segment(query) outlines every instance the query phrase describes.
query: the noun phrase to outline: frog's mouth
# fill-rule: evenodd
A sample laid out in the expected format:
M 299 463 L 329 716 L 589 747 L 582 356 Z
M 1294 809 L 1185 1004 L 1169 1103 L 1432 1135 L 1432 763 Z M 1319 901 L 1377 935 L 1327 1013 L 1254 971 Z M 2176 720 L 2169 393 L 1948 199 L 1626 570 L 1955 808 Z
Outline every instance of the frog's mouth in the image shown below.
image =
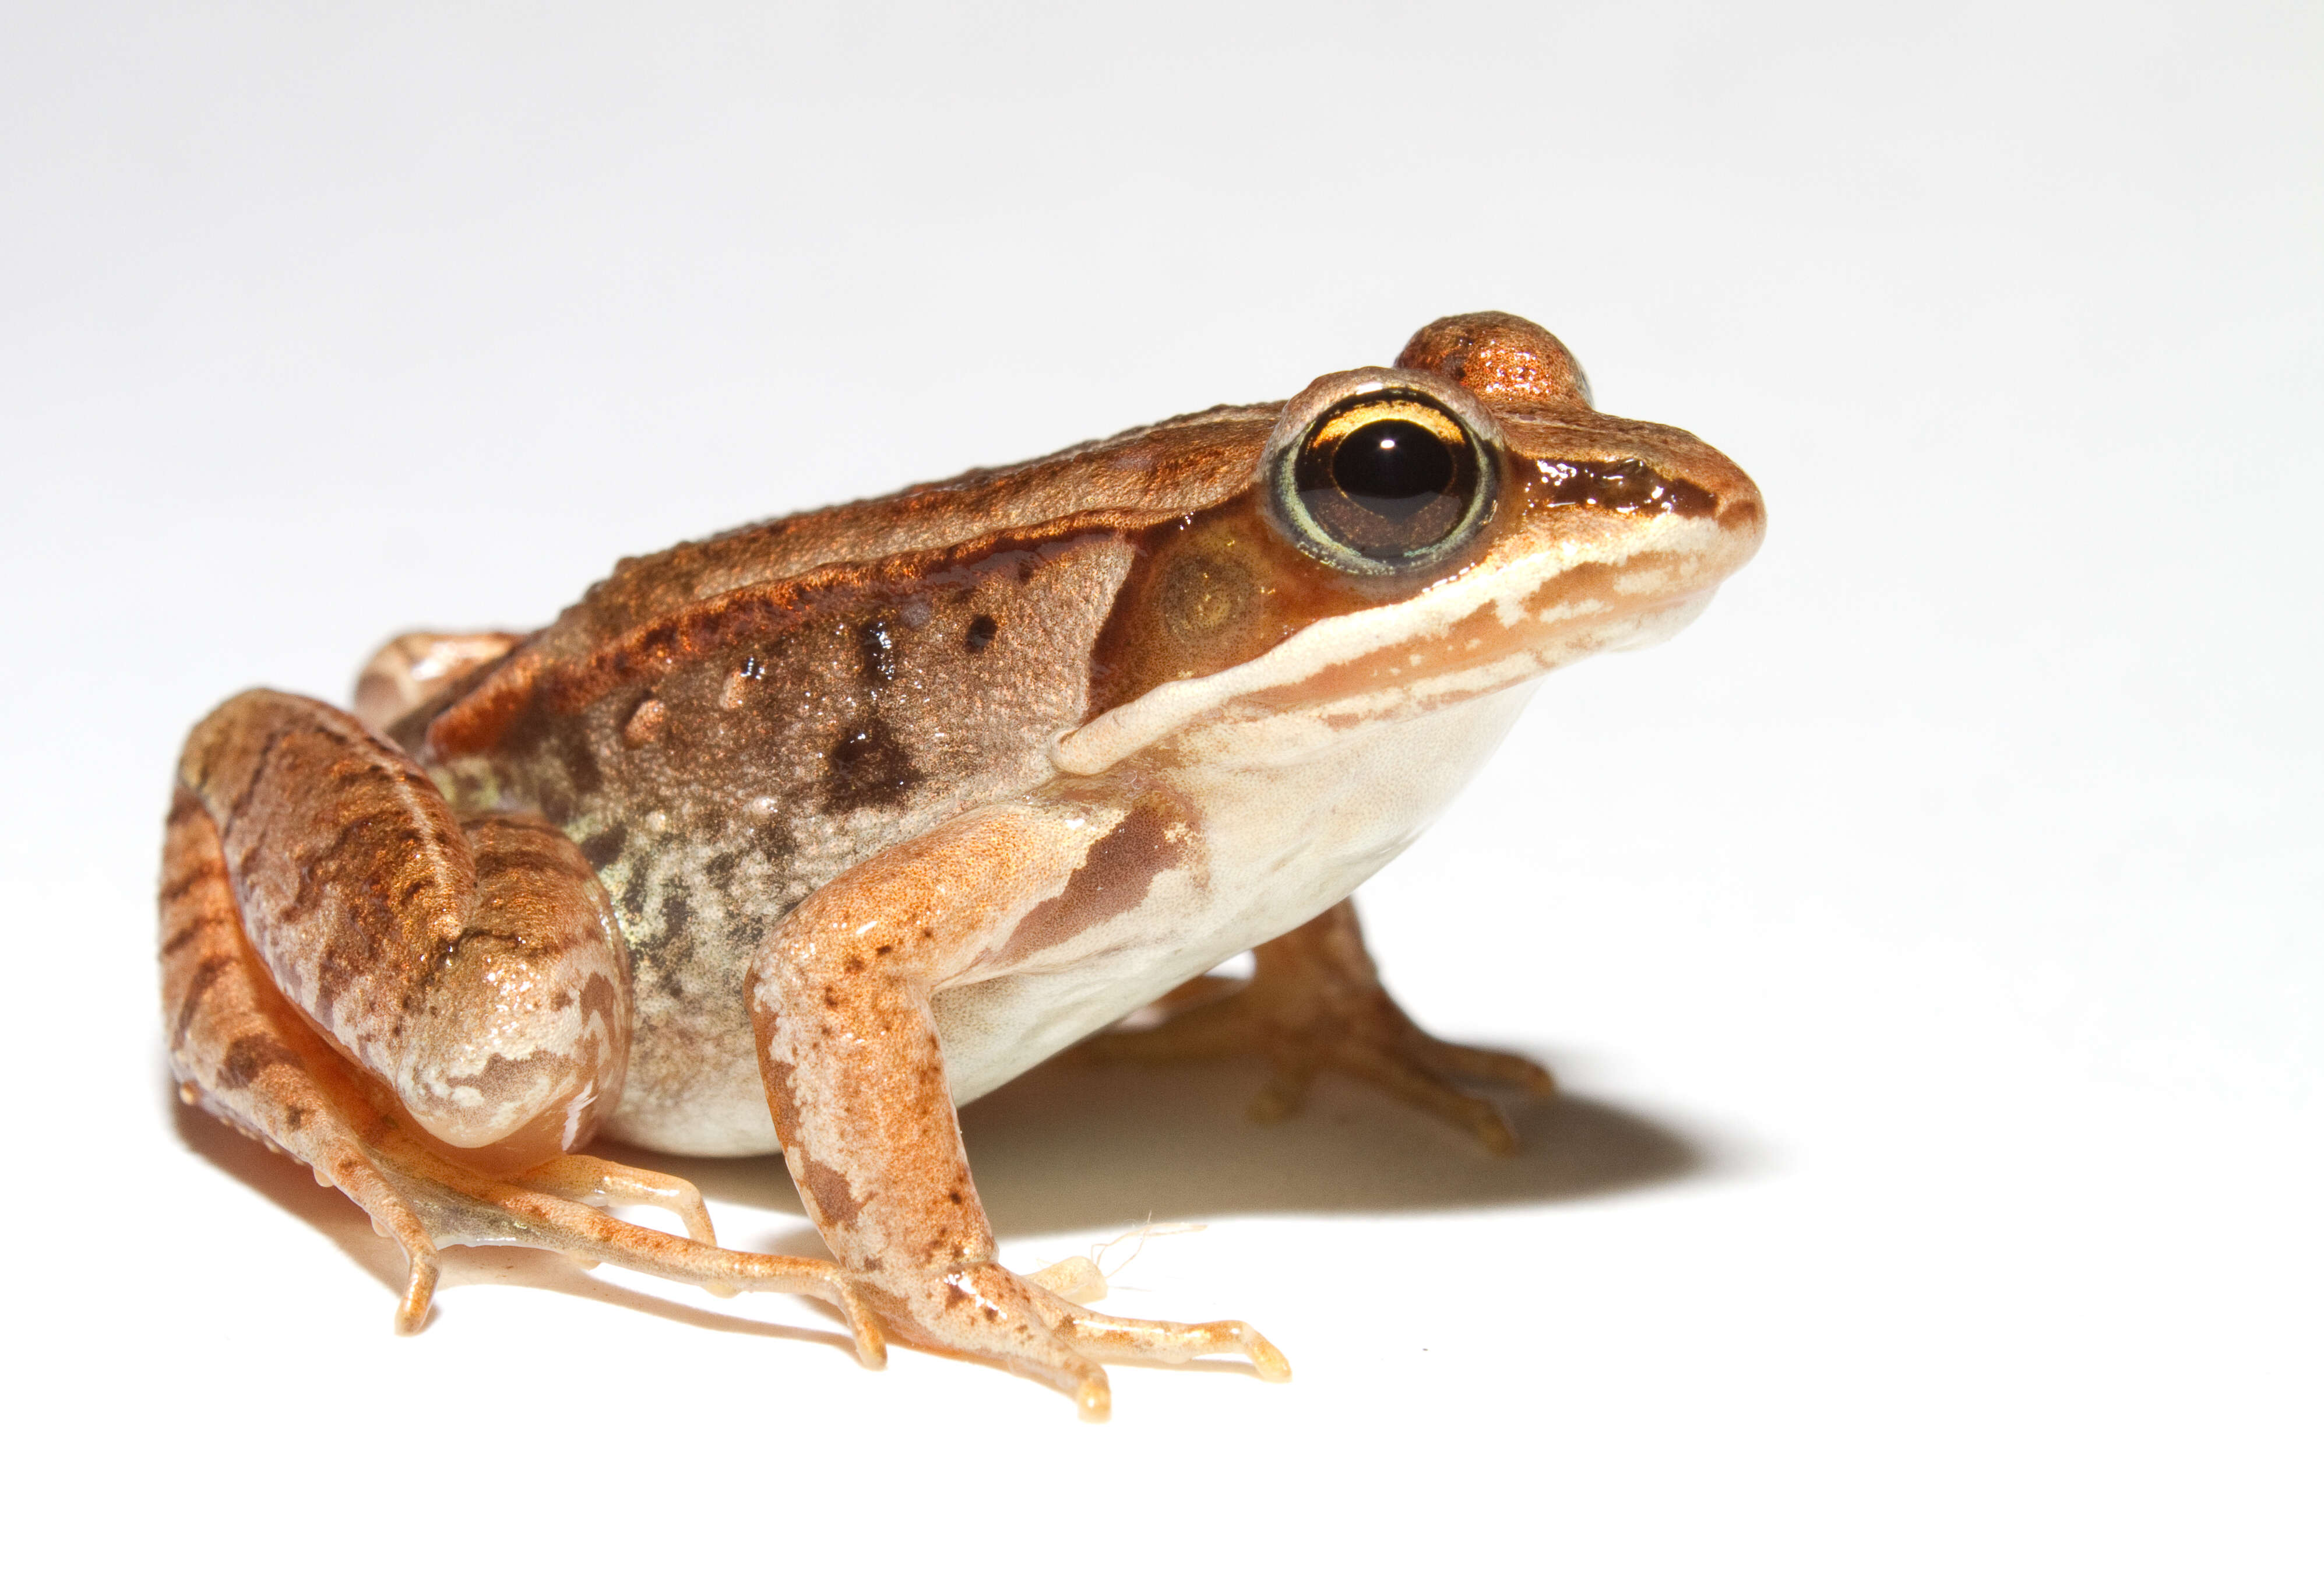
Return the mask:
M 1720 582 L 1756 550 L 1757 536 L 1739 537 L 1711 517 L 1670 513 L 1627 535 L 1618 559 L 1573 539 L 1537 541 L 1395 605 L 1320 619 L 1259 656 L 1211 676 L 1165 683 L 1056 738 L 1050 759 L 1063 773 L 1089 776 L 1184 730 L 1304 716 L 1321 738 L 1368 723 L 1407 718 L 1505 689 L 1600 651 L 1638 649 L 1674 635 L 1707 606 Z

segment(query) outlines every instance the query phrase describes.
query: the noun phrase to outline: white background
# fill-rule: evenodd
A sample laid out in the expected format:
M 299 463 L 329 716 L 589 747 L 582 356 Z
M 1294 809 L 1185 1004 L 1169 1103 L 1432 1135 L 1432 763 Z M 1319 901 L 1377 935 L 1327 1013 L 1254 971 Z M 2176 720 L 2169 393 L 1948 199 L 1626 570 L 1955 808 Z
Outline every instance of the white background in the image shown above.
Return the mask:
M 266 1581 L 999 1581 L 2278 1584 L 2317 1581 L 2324 897 L 2319 282 L 2324 282 L 2324 11 L 2212 5 L 990 7 L 10 6 L 0 39 L 0 512 L 5 530 L 8 1372 L 10 1555 L 52 1575 L 138 1563 Z M 1209 1226 L 1153 1242 L 1119 1278 L 1122 1309 L 1259 1322 L 1299 1375 L 1118 1370 L 1111 1427 L 1007 1374 L 908 1353 L 867 1374 L 830 1316 L 787 1298 L 721 1304 L 505 1252 L 458 1263 L 422 1336 L 391 1335 L 395 1262 L 348 1204 L 171 1101 L 154 1007 L 150 892 L 176 740 L 210 702 L 258 680 L 341 697 L 358 659 L 400 627 L 539 624 L 626 552 L 1386 360 L 1430 318 L 1489 306 L 1542 319 L 1581 355 L 1607 409 L 1692 428 L 1756 475 L 1772 509 L 1766 549 L 1687 635 L 1561 676 L 1441 827 L 1362 895 L 1393 984 L 1436 1028 L 1544 1057 L 1571 1087 L 1512 1163 L 1340 1087 L 1274 1132 L 1244 1123 L 1253 1072 L 1038 1074 L 969 1112 L 971 1153 L 1012 1262 L 1037 1267 L 1154 1218 Z M 699 1166 L 733 1243 L 815 1250 L 778 1164 Z

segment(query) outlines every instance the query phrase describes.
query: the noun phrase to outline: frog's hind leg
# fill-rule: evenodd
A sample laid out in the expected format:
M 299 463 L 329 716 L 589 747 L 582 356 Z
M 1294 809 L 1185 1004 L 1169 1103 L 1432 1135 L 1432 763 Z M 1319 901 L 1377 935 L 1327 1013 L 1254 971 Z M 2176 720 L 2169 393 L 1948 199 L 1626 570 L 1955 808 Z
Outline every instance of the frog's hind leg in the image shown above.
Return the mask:
M 1159 1023 L 1141 1029 L 1102 1032 L 1083 1043 L 1076 1052 L 1100 1061 L 1167 1062 L 1246 1055 L 1263 1056 L 1273 1071 L 1251 1108 L 1253 1117 L 1272 1123 L 1299 1108 L 1318 1073 L 1328 1068 L 1354 1076 L 1472 1134 L 1489 1152 L 1514 1153 L 1517 1141 L 1499 1108 L 1455 1084 L 1480 1083 L 1511 1087 L 1535 1098 L 1554 1095 L 1555 1083 L 1546 1069 L 1517 1055 L 1448 1043 L 1421 1030 L 1384 989 L 1362 939 L 1352 901 L 1343 901 L 1304 926 L 1255 948 L 1256 974 L 1246 984 L 1204 977 L 1158 1002 Z
M 163 1008 L 173 1067 L 187 1099 L 307 1165 L 360 1205 L 410 1262 L 397 1326 L 415 1329 L 428 1314 L 440 1246 L 494 1243 L 530 1245 L 720 1289 L 770 1289 L 815 1294 L 842 1308 L 868 1362 L 883 1356 L 879 1330 L 828 1261 L 727 1252 L 714 1245 L 698 1195 L 682 1181 L 570 1153 L 599 1104 L 618 1094 L 627 1036 L 626 971 L 608 922 L 594 950 L 575 917 L 596 886 L 562 836 L 543 825 L 494 818 L 460 831 L 421 773 L 333 709 L 284 696 L 232 702 L 195 732 L 168 825 L 161 906 Z M 499 1056 L 460 1048 L 463 1018 L 508 1035 L 523 1030 L 453 995 L 476 982 L 532 989 L 550 1024 L 535 1027 L 512 1078 L 493 1076 Z M 597 1201 L 669 1206 L 687 1224 L 688 1238 L 630 1224 L 585 1204 Z M 565 1031 L 578 1066 L 551 1067 L 532 1039 Z M 480 1141 L 460 1143 L 424 1130 L 429 1115 Z

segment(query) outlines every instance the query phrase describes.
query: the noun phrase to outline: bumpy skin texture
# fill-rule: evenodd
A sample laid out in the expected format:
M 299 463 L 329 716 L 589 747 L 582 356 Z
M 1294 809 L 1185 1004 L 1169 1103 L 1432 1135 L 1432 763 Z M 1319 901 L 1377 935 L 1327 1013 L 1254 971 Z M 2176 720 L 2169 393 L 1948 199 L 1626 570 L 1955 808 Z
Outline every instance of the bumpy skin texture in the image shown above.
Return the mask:
M 1018 466 L 742 530 L 630 561 L 537 635 L 406 635 L 364 670 L 357 716 L 263 690 L 224 704 L 189 737 L 171 819 L 162 898 L 164 1013 L 187 1095 L 345 1187 L 413 1261 L 400 1322 L 418 1325 L 442 1243 L 515 1240 L 723 1288 L 803 1290 L 843 1309 L 869 1363 L 887 1338 L 988 1357 L 1071 1392 L 1089 1417 L 1110 1402 L 1100 1362 L 1236 1353 L 1280 1378 L 1281 1355 L 1240 1321 L 1189 1326 L 1092 1315 L 1089 1275 L 1002 1270 L 963 1152 L 954 1105 L 1184 983 L 1159 1032 L 1103 1042 L 1120 1052 L 1267 1050 L 1277 1067 L 1262 1109 L 1287 1110 L 1321 1067 L 1347 1069 L 1508 1150 L 1507 1125 L 1460 1083 L 1549 1084 L 1523 1060 L 1443 1045 L 1412 1026 L 1379 987 L 1344 894 L 1417 834 L 1505 729 L 1532 679 L 1582 654 L 1655 639 L 1682 624 L 1757 546 L 1764 512 L 1741 471 L 1685 432 L 1596 414 L 1571 355 L 1527 321 L 1473 314 L 1424 328 L 1393 369 L 1327 375 L 1286 404 L 1211 410 Z M 1319 418 L 1379 390 L 1405 393 L 1475 439 L 1490 469 L 1461 533 L 1407 562 L 1354 563 L 1289 529 L 1276 464 L 1313 443 Z M 835 1260 L 775 1259 L 717 1249 L 692 1188 L 577 1152 L 597 1133 L 683 1152 L 782 1151 Z M 687 1219 L 687 1239 L 625 1224 L 587 1205 L 660 1202 Z M 1223 1001 L 1200 972 L 1257 944 L 1258 982 Z

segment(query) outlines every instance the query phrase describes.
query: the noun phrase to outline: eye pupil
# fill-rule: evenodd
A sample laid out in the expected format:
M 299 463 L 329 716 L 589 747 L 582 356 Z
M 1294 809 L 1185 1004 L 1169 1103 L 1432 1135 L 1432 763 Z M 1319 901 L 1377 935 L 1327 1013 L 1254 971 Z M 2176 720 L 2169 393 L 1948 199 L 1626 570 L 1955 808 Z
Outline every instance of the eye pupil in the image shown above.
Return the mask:
M 1333 483 L 1361 509 L 1400 524 L 1418 515 L 1451 487 L 1457 467 L 1450 448 L 1429 430 L 1410 420 L 1389 418 L 1361 426 L 1341 441 L 1330 462 Z
M 1278 480 L 1286 515 L 1303 528 L 1303 542 L 1324 559 L 1367 573 L 1433 564 L 1481 522 L 1491 495 L 1485 457 L 1468 427 L 1432 399 L 1418 393 L 1366 393 L 1343 401 L 1318 416 L 1286 456 Z

